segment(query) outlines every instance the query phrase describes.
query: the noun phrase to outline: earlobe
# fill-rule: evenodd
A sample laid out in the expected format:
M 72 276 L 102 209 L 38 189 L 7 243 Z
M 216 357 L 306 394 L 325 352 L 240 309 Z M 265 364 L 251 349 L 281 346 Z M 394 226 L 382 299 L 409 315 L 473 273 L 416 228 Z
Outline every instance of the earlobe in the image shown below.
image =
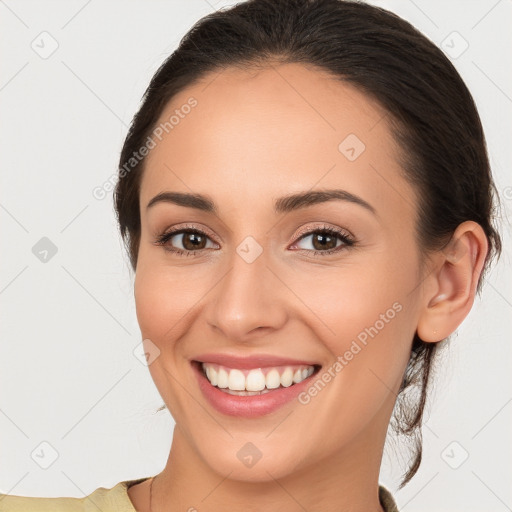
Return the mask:
M 481 226 L 473 221 L 466 221 L 457 227 L 447 247 L 435 254 L 432 259 L 434 269 L 426 279 L 424 303 L 418 323 L 417 334 L 424 342 L 438 342 L 446 338 L 454 332 L 468 314 L 473 304 L 479 279 L 483 268 L 488 249 L 488 243 L 487 238 Z

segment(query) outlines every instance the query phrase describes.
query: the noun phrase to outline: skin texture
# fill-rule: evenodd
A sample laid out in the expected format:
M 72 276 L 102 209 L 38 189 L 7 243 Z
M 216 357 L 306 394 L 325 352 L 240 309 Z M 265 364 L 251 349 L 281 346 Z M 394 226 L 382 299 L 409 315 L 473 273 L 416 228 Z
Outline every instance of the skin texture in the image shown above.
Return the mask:
M 148 367 L 158 390 L 176 422 L 169 460 L 153 485 L 153 511 L 196 510 L 336 511 L 379 511 L 378 477 L 386 431 L 416 330 L 423 340 L 437 342 L 453 332 L 470 310 L 487 249 L 484 231 L 472 221 L 459 225 L 449 249 L 433 253 L 422 266 L 425 253 L 416 242 L 417 193 L 405 179 L 397 161 L 398 152 L 381 107 L 352 86 L 329 77 L 325 72 L 298 64 L 271 64 L 263 69 L 228 69 L 208 75 L 173 98 L 161 116 L 163 121 L 192 96 L 198 103 L 149 153 L 140 190 L 142 231 L 134 289 L 138 319 L 143 339 L 149 339 L 161 353 Z M 273 413 L 253 419 L 230 417 L 214 410 L 201 393 L 189 361 L 201 353 L 214 352 L 237 355 L 268 354 L 315 361 L 327 371 L 364 329 L 374 325 L 395 303 L 401 309 L 306 406 L 294 400 Z M 375 214 L 352 202 L 334 200 L 284 214 L 272 211 L 275 198 L 297 192 L 335 188 L 346 190 L 372 204 Z M 154 243 L 158 234 L 183 223 L 207 233 L 209 242 L 195 255 L 179 256 Z M 298 237 L 299 229 L 311 231 L 325 227 L 339 228 L 357 241 L 333 254 L 314 256 L 313 236 Z M 208 195 L 218 207 L 217 215 L 165 202 L 146 208 L 146 204 L 162 191 L 191 192 Z M 149 510 L 149 480 L 130 488 L 129 495 L 138 511 Z M 264 249 L 252 264 L 241 258 L 235 249 L 249 235 Z M 352 162 L 337 147 L 351 133 L 365 144 L 365 150 Z M 235 454 L 249 441 L 263 454 L 252 468 L 245 467 Z M 184 249 L 182 235 L 172 238 L 173 246 Z

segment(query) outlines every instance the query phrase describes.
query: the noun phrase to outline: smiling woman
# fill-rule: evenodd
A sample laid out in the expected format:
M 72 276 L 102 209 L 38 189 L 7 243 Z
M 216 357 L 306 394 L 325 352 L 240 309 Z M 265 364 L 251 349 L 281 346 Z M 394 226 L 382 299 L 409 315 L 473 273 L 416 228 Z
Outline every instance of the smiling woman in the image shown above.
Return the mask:
M 491 259 L 500 249 L 500 239 L 492 223 L 494 192 L 481 124 L 472 96 L 451 63 L 438 48 L 404 20 L 383 9 L 364 4 L 338 0 L 252 0 L 207 16 L 199 21 L 155 74 L 131 125 L 121 155 L 114 203 L 135 276 L 134 290 L 137 315 L 154 383 L 177 424 L 166 466 L 157 476 L 118 484 L 107 496 L 96 491 L 95 503 L 126 511 L 194 510 L 201 497 L 210 496 L 199 510 L 332 511 L 397 511 L 392 495 L 378 482 L 382 453 L 389 425 L 412 441 L 416 449 L 401 484 L 411 480 L 421 461 L 421 424 L 435 353 L 468 315 Z

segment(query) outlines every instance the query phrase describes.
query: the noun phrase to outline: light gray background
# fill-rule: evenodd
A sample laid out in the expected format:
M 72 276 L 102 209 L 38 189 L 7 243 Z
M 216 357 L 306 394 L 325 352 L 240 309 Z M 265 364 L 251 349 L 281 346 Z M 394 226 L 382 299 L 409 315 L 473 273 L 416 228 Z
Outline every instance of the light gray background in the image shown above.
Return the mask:
M 152 414 L 163 403 L 144 364 L 132 353 L 141 342 L 133 303 L 132 278 L 116 229 L 111 196 L 101 201 L 94 198 L 91 191 L 115 174 L 119 151 L 130 121 L 153 72 L 197 19 L 229 2 L 188 1 L 30 1 L 0 0 L 1 40 L 0 102 L 2 107 L 0 208 L 2 255 L 0 278 L 1 325 L 0 366 L 0 492 L 21 495 L 82 497 L 100 486 L 109 488 L 122 480 L 154 475 L 162 470 L 168 455 L 173 422 L 167 411 Z M 488 278 L 482 295 L 458 332 L 439 371 L 429 419 L 424 429 L 424 462 L 418 474 L 405 489 L 395 494 L 401 511 L 512 511 L 511 474 L 511 441 L 512 405 L 510 323 L 512 307 L 509 252 Z M 510 0 L 462 1 L 390 0 L 373 2 L 406 18 L 449 54 L 474 96 L 486 131 L 491 162 L 506 214 L 510 215 L 512 199 L 511 154 L 512 75 L 510 59 L 512 45 Z M 401 456 L 392 445 L 384 459 L 381 481 L 396 491 L 400 469 L 395 460 Z M 45 236 L 57 247 L 57 254 L 41 252 L 37 258 L 32 248 Z M 503 229 L 506 245 L 509 239 L 508 225 Z

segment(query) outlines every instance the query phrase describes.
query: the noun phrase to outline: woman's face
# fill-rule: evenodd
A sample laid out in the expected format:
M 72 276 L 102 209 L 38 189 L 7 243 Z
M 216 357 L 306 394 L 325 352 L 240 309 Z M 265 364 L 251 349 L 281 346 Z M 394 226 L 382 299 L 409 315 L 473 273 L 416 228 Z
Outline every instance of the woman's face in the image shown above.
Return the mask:
M 384 111 L 354 87 L 328 77 L 325 73 L 295 63 L 257 71 L 229 69 L 210 75 L 175 96 L 159 120 L 168 124 L 156 131 L 142 180 L 140 194 L 141 236 L 135 282 L 137 315 L 155 384 L 175 420 L 184 452 L 222 475 L 240 480 L 261 481 L 282 477 L 310 466 L 350 460 L 354 453 L 377 457 L 408 359 L 421 308 L 420 252 L 415 239 L 416 199 L 413 189 L 403 178 L 397 161 L 398 149 L 391 136 Z M 198 194 L 210 201 L 172 201 L 170 194 L 147 204 L 162 193 Z M 298 201 L 290 196 L 333 190 L 341 191 L 333 198 L 317 195 Z M 239 397 L 241 388 L 260 390 L 264 393 Z M 177 231 L 161 244 L 155 243 L 160 234 Z M 213 383 L 202 373 L 203 362 Z

